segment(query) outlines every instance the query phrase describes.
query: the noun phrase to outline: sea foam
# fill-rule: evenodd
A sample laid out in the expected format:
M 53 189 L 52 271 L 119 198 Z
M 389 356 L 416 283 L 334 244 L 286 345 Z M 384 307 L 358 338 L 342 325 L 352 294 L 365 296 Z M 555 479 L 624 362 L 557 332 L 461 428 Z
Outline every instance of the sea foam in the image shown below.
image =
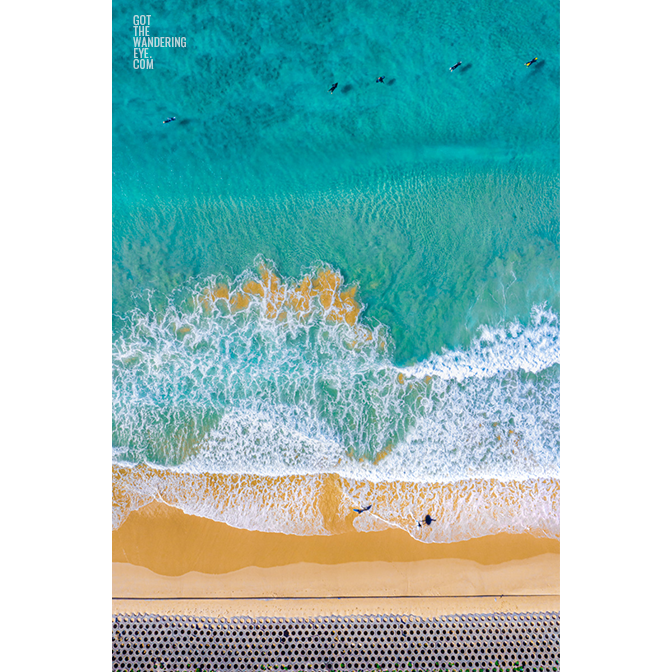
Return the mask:
M 480 333 L 468 350 L 445 351 L 441 354 L 432 354 L 425 362 L 399 370 L 406 375 L 419 378 L 429 375 L 459 382 L 472 377 L 484 378 L 519 369 L 524 371 L 537 373 L 559 362 L 560 344 L 558 318 L 556 314 L 542 306 L 537 305 L 532 308 L 529 324 L 523 327 L 517 319 L 504 326 L 496 327 L 486 325 L 480 326 Z
M 354 287 L 344 287 L 341 274 L 326 265 L 315 266 L 300 280 L 284 280 L 263 260 L 257 271 L 249 271 L 230 283 L 214 277 L 194 285 L 186 294 L 170 296 L 159 309 L 151 303 L 124 316 L 125 326 L 113 344 L 113 461 L 118 464 L 145 464 L 182 478 L 251 476 L 269 479 L 294 477 L 321 478 L 327 473 L 351 483 L 386 484 L 402 483 L 441 488 L 477 482 L 521 483 L 555 481 L 559 475 L 559 328 L 556 314 L 542 306 L 534 307 L 528 325 L 515 321 L 505 325 L 483 326 L 469 348 L 431 355 L 425 362 L 402 368 L 393 363 L 393 343 L 385 325 L 368 325 Z M 240 525 L 220 508 L 235 511 L 231 498 L 183 505 L 193 512 Z M 271 516 L 264 528 L 287 532 L 283 516 Z M 126 493 L 137 509 L 144 497 Z M 385 516 L 385 525 L 400 523 L 391 512 Z M 267 492 L 269 503 L 278 495 Z M 265 519 L 259 509 L 253 518 Z
M 154 501 L 158 501 L 181 510 L 187 514 L 208 518 L 241 529 L 299 535 L 329 535 L 355 531 L 370 532 L 397 528 L 426 543 L 446 543 L 499 533 L 517 534 L 526 533 L 539 537 L 559 538 L 559 483 L 557 479 L 535 479 L 505 482 L 492 479 L 476 479 L 449 484 L 394 482 L 377 482 L 348 479 L 335 474 L 305 476 L 263 477 L 254 475 L 190 474 L 170 469 L 136 465 L 114 468 L 113 529 L 117 529 L 132 512 Z M 423 522 L 427 514 L 434 520 L 429 527 Z

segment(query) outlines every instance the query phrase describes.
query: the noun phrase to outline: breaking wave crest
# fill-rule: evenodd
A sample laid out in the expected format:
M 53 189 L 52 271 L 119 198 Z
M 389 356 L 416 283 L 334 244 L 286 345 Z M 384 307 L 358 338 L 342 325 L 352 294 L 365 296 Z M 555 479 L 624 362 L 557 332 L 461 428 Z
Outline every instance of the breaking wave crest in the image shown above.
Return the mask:
M 264 521 L 263 529 L 301 534 L 333 533 L 328 524 L 312 529 L 303 516 L 273 513 L 287 479 L 301 479 L 301 507 L 323 500 L 324 478 L 339 479 L 339 501 L 354 502 L 384 492 L 392 503 L 385 514 L 355 518 L 353 525 L 407 526 L 413 517 L 409 505 L 418 498 L 455 512 L 459 502 L 482 498 L 496 512 L 497 502 L 518 501 L 493 527 L 472 510 L 472 523 L 458 523 L 453 514 L 443 516 L 455 532 L 435 533 L 431 540 L 455 540 L 454 535 L 480 536 L 486 529 L 511 530 L 534 529 L 550 536 L 557 534 L 557 479 L 559 475 L 559 329 L 557 316 L 542 306 L 534 307 L 528 325 L 483 326 L 468 349 L 442 352 L 409 367 L 397 367 L 392 360 L 393 344 L 386 326 L 365 321 L 355 285 L 345 286 L 341 274 L 324 263 L 314 266 L 299 280 L 280 278 L 269 262 L 260 259 L 258 267 L 233 280 L 210 278 L 173 294 L 159 306 L 150 300 L 123 317 L 123 325 L 113 343 L 113 459 L 119 471 L 147 469 L 170 490 L 181 479 L 221 479 L 232 488 L 232 478 L 264 479 L 266 496 L 259 500 L 251 487 L 240 501 L 257 502 L 254 516 L 242 514 L 226 486 L 202 491 L 198 498 L 174 499 L 183 510 L 251 529 L 249 520 Z M 144 477 L 124 480 L 123 506 L 115 508 L 115 525 L 147 499 Z M 274 478 L 284 486 L 268 490 Z

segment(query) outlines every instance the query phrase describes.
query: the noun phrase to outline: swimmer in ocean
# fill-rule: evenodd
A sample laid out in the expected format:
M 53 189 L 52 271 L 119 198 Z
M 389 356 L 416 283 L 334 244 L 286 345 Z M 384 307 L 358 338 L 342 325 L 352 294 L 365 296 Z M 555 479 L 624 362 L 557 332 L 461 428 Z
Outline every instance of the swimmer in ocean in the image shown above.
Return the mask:
M 381 76 L 376 79 L 376 83 L 384 83 L 384 76 Z
M 528 67 L 532 64 L 538 60 L 538 57 L 536 57 L 530 61 L 526 63 L 526 67 Z
M 177 117 L 172 117 L 163 121 L 164 124 L 169 123 L 177 119 L 175 118 Z
M 329 90 L 330 93 L 333 94 L 334 90 L 337 88 L 338 84 L 339 83 L 334 83 L 330 89 Z
M 462 61 L 460 61 L 458 62 L 450 68 L 450 71 L 453 72 L 456 68 L 462 64 Z

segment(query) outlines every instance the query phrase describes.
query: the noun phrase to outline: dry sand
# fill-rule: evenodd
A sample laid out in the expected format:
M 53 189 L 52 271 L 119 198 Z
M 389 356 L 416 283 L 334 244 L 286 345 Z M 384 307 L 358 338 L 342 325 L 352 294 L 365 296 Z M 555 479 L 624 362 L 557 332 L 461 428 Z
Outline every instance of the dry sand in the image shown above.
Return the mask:
M 497 611 L 559 611 L 559 541 L 523 535 L 497 535 L 448 544 L 425 544 L 396 529 L 370 533 L 352 532 L 329 536 L 307 537 L 241 530 L 207 519 L 189 515 L 156 501 L 131 514 L 113 535 L 113 612 L 118 613 L 162 613 L 222 616 L 247 615 L 291 615 L 403 613 L 425 616 L 455 613 L 485 613 Z

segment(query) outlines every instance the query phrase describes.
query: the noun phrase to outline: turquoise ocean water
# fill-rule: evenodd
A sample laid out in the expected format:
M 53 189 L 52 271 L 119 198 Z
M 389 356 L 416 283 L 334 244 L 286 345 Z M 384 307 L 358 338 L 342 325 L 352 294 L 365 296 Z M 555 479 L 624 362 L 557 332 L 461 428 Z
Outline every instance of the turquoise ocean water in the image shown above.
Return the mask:
M 116 466 L 151 465 L 153 472 L 124 486 L 136 509 L 174 478 L 204 474 L 307 478 L 295 499 L 304 506 L 327 473 L 339 475 L 346 503 L 363 504 L 379 483 L 419 488 L 438 514 L 431 542 L 465 538 L 504 530 L 559 535 L 559 4 L 550 0 L 403 3 L 396 0 L 187 2 L 113 2 L 113 459 Z M 297 506 L 269 487 L 246 508 L 223 492 L 174 495 L 180 508 L 239 526 L 298 533 L 328 533 L 327 527 L 291 527 Z M 309 312 L 269 309 L 270 292 L 249 293 L 250 283 L 263 283 L 261 267 L 269 269 L 287 294 L 307 277 L 314 285 L 327 268 L 362 308 L 354 324 L 335 319 L 321 296 L 313 296 Z M 510 517 L 463 513 L 461 536 L 450 535 L 449 506 L 436 498 L 439 489 L 460 482 L 462 502 L 474 483 L 488 481 L 495 488 L 527 487 Z M 186 36 L 187 48 L 149 48 L 154 69 L 133 69 L 133 15 L 151 14 L 149 36 Z M 425 509 L 402 508 L 372 517 L 361 529 L 410 525 Z M 200 299 L 219 284 L 230 298 L 208 306 Z M 236 310 L 230 302 L 236 291 L 250 302 Z

